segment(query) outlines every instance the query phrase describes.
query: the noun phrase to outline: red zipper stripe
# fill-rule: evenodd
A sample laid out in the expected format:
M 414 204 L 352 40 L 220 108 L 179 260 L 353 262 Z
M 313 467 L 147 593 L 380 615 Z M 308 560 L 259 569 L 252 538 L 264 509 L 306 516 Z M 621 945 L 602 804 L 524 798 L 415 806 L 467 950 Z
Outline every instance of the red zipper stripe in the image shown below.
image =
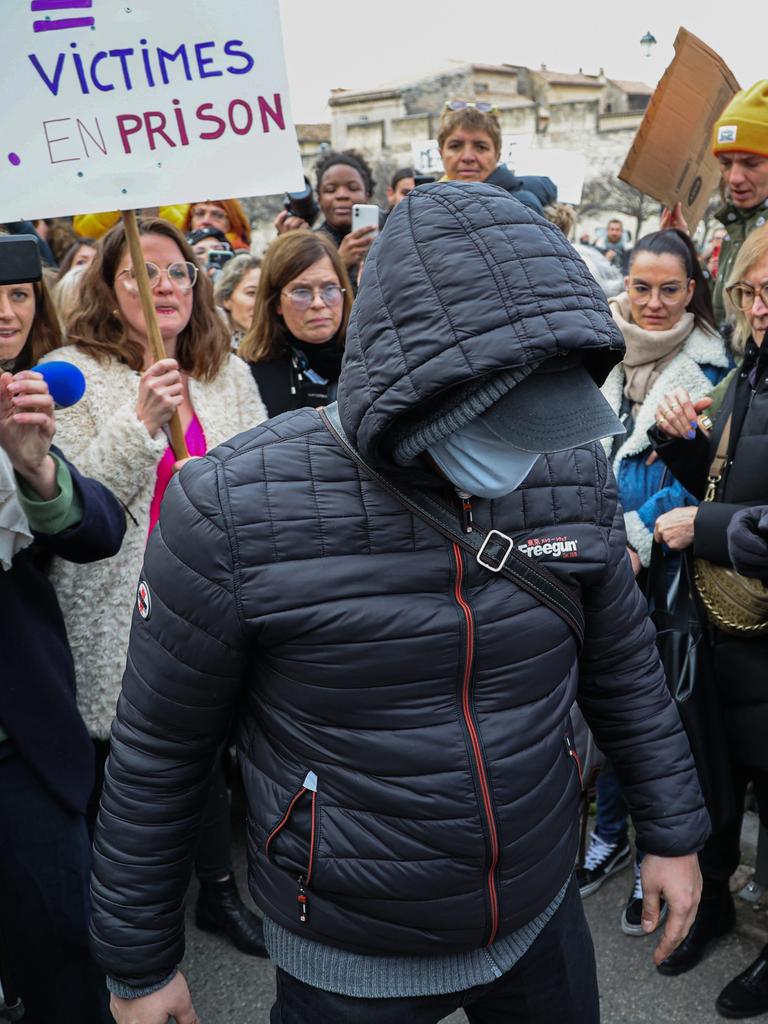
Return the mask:
M 264 851 L 265 856 L 269 857 L 269 848 L 272 841 L 285 825 L 290 817 L 294 807 L 299 798 L 307 791 L 303 786 L 294 796 L 290 802 L 282 818 L 269 835 L 265 843 Z
M 479 738 L 471 713 L 469 694 L 469 689 L 474 659 L 474 623 L 472 609 L 464 599 L 462 592 L 463 576 L 464 572 L 461 551 L 457 543 L 452 544 L 457 570 L 454 593 L 456 600 L 464 613 L 467 627 L 467 644 L 462 691 L 462 707 L 466 725 L 470 736 L 488 825 L 491 845 L 491 862 L 489 868 L 487 881 L 491 910 L 491 930 L 487 945 L 492 945 L 497 933 L 499 922 L 499 910 L 495 876 L 499 860 L 499 842 L 492 807 L 489 784 L 485 770 Z
M 316 803 L 317 793 L 313 791 L 311 799 L 311 828 L 309 854 L 308 867 L 305 884 L 308 889 L 311 880 L 313 869 L 315 847 L 316 827 Z

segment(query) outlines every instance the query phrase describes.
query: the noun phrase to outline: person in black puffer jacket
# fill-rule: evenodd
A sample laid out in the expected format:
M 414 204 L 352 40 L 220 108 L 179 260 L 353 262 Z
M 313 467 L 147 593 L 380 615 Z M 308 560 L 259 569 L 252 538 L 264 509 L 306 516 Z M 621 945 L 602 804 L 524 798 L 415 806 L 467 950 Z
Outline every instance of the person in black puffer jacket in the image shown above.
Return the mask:
M 171 486 L 147 550 L 95 844 L 93 949 L 110 976 L 115 1020 L 194 1019 L 186 983 L 176 971 L 183 954 L 183 899 L 207 775 L 235 714 L 239 754 L 247 795 L 251 893 L 265 913 L 265 938 L 279 974 L 273 1023 L 438 1021 L 462 1004 L 490 1021 L 516 1005 L 536 1024 L 595 1024 L 599 1017 L 593 949 L 572 876 L 578 840 L 579 775 L 569 740 L 568 714 L 575 698 L 624 784 L 642 850 L 649 931 L 656 924 L 661 893 L 671 906 L 657 959 L 670 951 L 694 916 L 699 882 L 695 854 L 708 837 L 709 823 L 685 734 L 668 693 L 643 602 L 631 569 L 616 488 L 587 403 L 581 417 L 554 405 L 518 421 L 519 430 L 571 431 L 579 446 L 540 457 L 492 441 L 478 464 L 477 499 L 457 495 L 446 449 L 546 377 L 589 393 L 623 354 L 623 342 L 598 287 L 559 231 L 509 196 L 482 184 L 447 183 L 418 188 L 396 208 L 368 258 L 349 331 L 336 408 L 350 444 L 367 465 L 391 481 L 418 481 L 454 512 L 457 532 L 472 503 L 475 533 L 496 529 L 580 594 L 587 625 L 583 648 L 562 617 L 503 574 L 496 575 L 400 503 L 343 448 L 316 409 L 286 413 L 186 466 Z M 501 484 L 483 480 L 501 465 Z

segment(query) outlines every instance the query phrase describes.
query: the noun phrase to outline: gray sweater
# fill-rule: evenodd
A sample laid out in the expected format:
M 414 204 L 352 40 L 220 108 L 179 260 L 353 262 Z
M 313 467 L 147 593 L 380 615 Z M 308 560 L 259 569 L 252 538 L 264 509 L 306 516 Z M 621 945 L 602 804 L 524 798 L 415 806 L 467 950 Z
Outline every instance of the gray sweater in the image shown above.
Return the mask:
M 357 998 L 393 998 L 436 995 L 465 990 L 492 982 L 511 969 L 527 951 L 559 907 L 567 888 L 567 882 L 546 909 L 531 922 L 488 947 L 463 953 L 429 956 L 367 956 L 348 952 L 301 937 L 264 917 L 265 942 L 273 963 L 292 976 L 313 987 Z M 159 984 L 138 989 L 113 978 L 107 978 L 108 990 L 123 998 L 138 998 L 159 990 L 173 978 L 175 971 Z

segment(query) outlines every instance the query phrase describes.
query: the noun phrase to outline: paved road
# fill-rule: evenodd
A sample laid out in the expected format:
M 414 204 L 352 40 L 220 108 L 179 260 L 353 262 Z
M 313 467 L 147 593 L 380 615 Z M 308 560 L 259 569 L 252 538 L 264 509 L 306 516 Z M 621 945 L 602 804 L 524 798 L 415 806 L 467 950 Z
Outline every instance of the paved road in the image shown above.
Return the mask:
M 655 969 L 651 960 L 653 937 L 634 938 L 623 935 L 619 927 L 620 915 L 632 881 L 629 871 L 612 879 L 584 903 L 595 939 L 601 994 L 603 1024 L 723 1024 L 713 1008 L 714 999 L 725 983 L 757 955 L 760 945 L 754 926 L 748 927 L 755 915 L 742 905 L 739 918 L 746 924 L 740 933 L 727 937 L 697 970 L 676 979 L 663 978 Z M 196 931 L 190 918 L 187 933 L 187 957 L 184 965 L 202 1024 L 268 1024 L 274 989 L 272 968 L 268 962 L 243 956 L 214 937 Z M 467 1024 L 463 1012 L 448 1017 L 446 1024 Z M 243 878 L 243 852 L 238 842 L 238 873 Z M 755 1020 L 768 1023 L 768 1014 Z

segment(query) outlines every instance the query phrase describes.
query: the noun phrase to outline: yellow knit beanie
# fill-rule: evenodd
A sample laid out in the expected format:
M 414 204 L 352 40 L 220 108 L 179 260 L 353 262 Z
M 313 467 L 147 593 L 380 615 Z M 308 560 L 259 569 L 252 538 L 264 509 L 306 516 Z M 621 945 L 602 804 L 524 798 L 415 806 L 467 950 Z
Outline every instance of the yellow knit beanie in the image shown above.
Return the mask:
M 751 87 L 736 94 L 714 126 L 712 147 L 715 155 L 726 152 L 746 152 L 768 157 L 768 80 L 761 80 Z

